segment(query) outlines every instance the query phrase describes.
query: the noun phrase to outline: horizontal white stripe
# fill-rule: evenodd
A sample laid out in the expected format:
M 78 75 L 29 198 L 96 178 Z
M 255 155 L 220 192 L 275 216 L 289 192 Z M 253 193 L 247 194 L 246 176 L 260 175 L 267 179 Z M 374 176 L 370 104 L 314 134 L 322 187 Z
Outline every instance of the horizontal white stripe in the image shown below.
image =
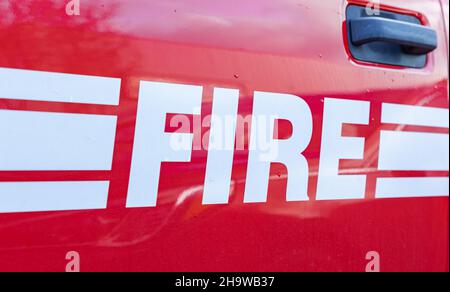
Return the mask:
M 0 170 L 21 170 L 25 171 L 32 170 L 111 170 L 117 116 L 110 116 L 77 114 L 0 110 Z
M 393 198 L 416 197 L 449 196 L 449 177 L 408 177 L 406 178 L 378 178 L 376 185 L 376 198 Z
M 381 170 L 428 170 L 445 171 L 449 170 L 449 134 L 443 134 L 428 133 L 414 132 L 390 131 L 381 131 L 380 137 L 378 169 Z
M 432 107 L 428 107 L 407 105 L 398 104 L 382 103 L 382 112 L 381 119 L 382 123 L 402 124 L 407 125 L 425 126 L 438 127 L 442 127 L 449 128 L 449 109 Z
M 88 181 L 86 182 L 0 182 L 0 213 L 24 212 L 45 211 L 75 210 L 96 209 L 102 209 L 106 208 L 108 195 L 109 181 Z
M 115 78 L 70 74 L 5 68 L 0 68 L 0 98 L 26 100 L 79 103 L 111 105 L 119 105 L 119 100 L 121 79 Z

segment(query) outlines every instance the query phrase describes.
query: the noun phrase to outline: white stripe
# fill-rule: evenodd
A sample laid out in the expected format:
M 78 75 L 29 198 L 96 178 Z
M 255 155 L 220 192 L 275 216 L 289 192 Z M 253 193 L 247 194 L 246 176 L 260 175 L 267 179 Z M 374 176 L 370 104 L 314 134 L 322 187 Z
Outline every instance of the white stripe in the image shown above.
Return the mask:
M 104 77 L 59 73 L 4 68 L 0 68 L 0 98 L 24 100 L 49 101 L 56 102 L 84 103 L 89 104 L 115 105 L 119 104 L 120 89 L 121 79 Z
M 376 198 L 394 198 L 417 197 L 449 196 L 449 177 L 408 177 L 406 178 L 378 178 L 376 186 Z
M 381 170 L 426 170 L 445 171 L 449 170 L 449 134 L 443 134 L 394 131 L 381 131 L 380 137 L 378 169 Z
M 47 211 L 74 210 L 99 209 L 105 209 L 107 205 L 109 181 L 89 181 L 85 182 L 0 182 L 0 213 L 24 212 Z
M 20 170 L 26 171 L 33 170 L 110 170 L 111 168 L 117 117 L 111 116 L 76 114 L 0 110 L 0 170 L 7 170 L 11 171 Z
M 449 128 L 449 109 L 433 107 L 429 107 L 406 105 L 398 104 L 382 103 L 382 112 L 381 119 L 382 123 L 386 123 L 423 126 L 440 127 Z

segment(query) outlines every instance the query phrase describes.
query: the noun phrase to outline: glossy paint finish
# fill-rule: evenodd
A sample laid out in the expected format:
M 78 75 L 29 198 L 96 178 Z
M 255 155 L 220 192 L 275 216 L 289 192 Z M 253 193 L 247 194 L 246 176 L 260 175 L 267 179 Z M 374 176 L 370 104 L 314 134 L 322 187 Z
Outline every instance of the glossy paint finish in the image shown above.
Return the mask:
M 406 172 L 376 171 L 380 130 L 396 127 L 380 124 L 381 102 L 387 102 L 448 108 L 448 66 L 445 25 L 439 0 L 382 1 L 385 8 L 419 16 L 423 22 L 437 30 L 439 46 L 429 57 L 425 68 L 418 70 L 366 64 L 352 60 L 347 49 L 345 18 L 346 1 L 282 0 L 207 1 L 203 0 L 81 0 L 81 16 L 66 16 L 64 1 L 0 0 L 0 67 L 27 69 L 122 78 L 120 106 L 57 103 L 0 99 L 0 109 L 118 115 L 118 122 L 112 171 L 32 171 L 0 172 L 0 181 L 110 180 L 108 204 L 105 210 L 0 214 L 0 271 L 18 270 L 65 271 L 65 254 L 72 250 L 80 252 L 82 271 L 364 271 L 367 251 L 377 251 L 381 257 L 381 270 L 387 271 L 449 271 L 449 214 L 448 197 L 431 198 L 373 199 L 376 177 L 414 176 L 448 176 L 448 172 Z M 166 163 L 162 165 L 157 208 L 125 209 L 136 116 L 139 80 L 193 84 L 204 86 L 202 116 L 210 114 L 213 87 L 240 89 L 239 114 L 251 115 L 254 90 L 295 94 L 305 99 L 313 112 L 314 130 L 312 140 L 305 153 L 309 163 L 309 202 L 285 202 L 286 170 L 280 165 L 272 165 L 267 204 L 243 204 L 248 151 L 235 151 L 230 204 L 214 206 L 201 205 L 207 149 L 193 151 L 191 163 Z M 341 160 L 341 171 L 369 175 L 365 200 L 315 201 L 322 121 L 324 97 L 371 101 L 370 126 L 346 125 L 344 135 L 366 137 L 364 160 Z M 195 144 L 209 131 L 206 126 L 194 131 Z M 404 127 L 440 133 L 449 132 L 425 127 Z M 248 130 L 237 137 L 248 142 Z

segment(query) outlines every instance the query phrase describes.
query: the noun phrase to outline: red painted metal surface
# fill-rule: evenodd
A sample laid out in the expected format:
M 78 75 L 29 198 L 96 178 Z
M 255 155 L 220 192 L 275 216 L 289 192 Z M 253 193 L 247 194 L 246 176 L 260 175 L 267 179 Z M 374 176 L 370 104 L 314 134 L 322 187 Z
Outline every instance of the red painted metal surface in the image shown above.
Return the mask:
M 430 55 L 425 69 L 407 69 L 365 64 L 352 60 L 347 50 L 345 15 L 346 1 L 286 0 L 245 0 L 235 4 L 225 0 L 207 1 L 81 0 L 81 16 L 66 16 L 63 1 L 0 1 L 0 67 L 115 77 L 123 79 L 119 106 L 83 105 L 0 99 L 0 108 L 55 112 L 111 114 L 119 115 L 112 170 L 76 172 L 0 172 L 1 181 L 111 180 L 106 210 L 0 214 L 0 271 L 16 270 L 65 271 L 65 253 L 72 250 L 80 252 L 82 271 L 365 271 L 365 253 L 373 250 L 380 254 L 382 271 L 449 271 L 449 212 L 448 197 L 430 198 L 374 199 L 374 186 L 376 177 L 411 176 L 448 176 L 448 172 L 377 172 L 379 132 L 389 127 L 380 125 L 381 102 L 387 102 L 448 108 L 448 72 L 445 24 L 439 0 L 383 1 L 386 6 L 407 13 L 413 13 L 438 31 L 439 48 Z M 239 114 L 251 114 L 254 90 L 295 94 L 304 98 L 312 110 L 314 121 L 313 137 L 305 153 L 310 167 L 309 202 L 285 202 L 286 172 L 282 166 L 272 165 L 267 204 L 243 204 L 243 197 L 248 151 L 235 151 L 232 176 L 233 186 L 229 204 L 214 206 L 201 205 L 207 150 L 194 150 L 190 163 L 162 163 L 157 207 L 125 209 L 136 116 L 139 80 L 194 84 L 204 86 L 202 116 L 210 115 L 213 86 L 240 89 Z M 370 126 L 346 125 L 344 134 L 367 138 L 364 160 L 343 160 L 340 169 L 368 174 L 366 200 L 315 201 L 324 97 L 371 101 Z M 199 139 L 209 128 L 194 131 L 194 139 Z

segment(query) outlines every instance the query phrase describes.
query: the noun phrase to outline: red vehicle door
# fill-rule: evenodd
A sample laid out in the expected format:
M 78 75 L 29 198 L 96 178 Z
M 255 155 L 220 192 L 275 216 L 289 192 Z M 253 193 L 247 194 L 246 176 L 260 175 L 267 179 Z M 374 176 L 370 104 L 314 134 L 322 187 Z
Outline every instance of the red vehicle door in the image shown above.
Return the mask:
M 364 271 L 373 259 L 381 271 L 449 271 L 448 130 L 448 25 L 443 16 L 449 1 L 429 0 L 388 0 L 372 3 L 361 0 L 244 0 L 236 3 L 226 0 L 86 0 L 74 1 L 0 0 L 0 250 L 0 271 L 64 271 L 70 260 L 77 256 L 82 271 Z M 431 38 L 431 43 L 409 33 L 415 29 Z M 386 27 L 400 29 L 387 39 Z M 357 29 L 366 22 L 377 29 Z M 358 32 L 362 32 L 360 44 L 355 41 Z

